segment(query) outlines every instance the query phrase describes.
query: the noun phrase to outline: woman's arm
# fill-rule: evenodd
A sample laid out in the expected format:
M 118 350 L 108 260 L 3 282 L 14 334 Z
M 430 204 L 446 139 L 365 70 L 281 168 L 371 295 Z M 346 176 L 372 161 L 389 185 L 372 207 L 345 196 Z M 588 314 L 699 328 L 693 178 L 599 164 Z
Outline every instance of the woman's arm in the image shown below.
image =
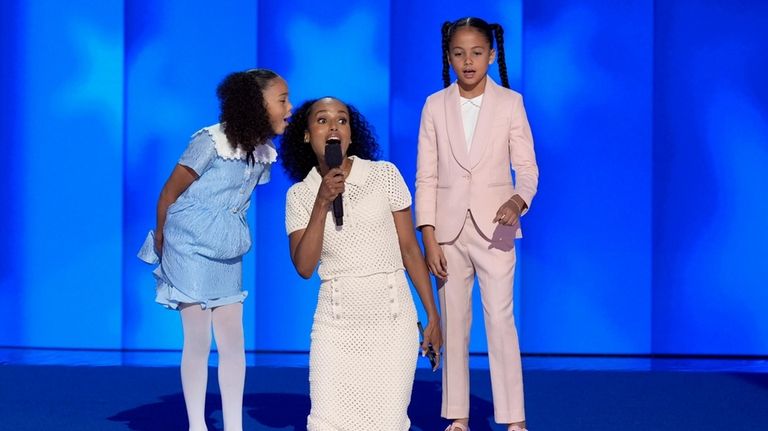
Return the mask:
M 402 210 L 393 212 L 395 224 L 404 265 L 415 287 L 429 319 L 425 332 L 422 349 L 426 349 L 428 345 L 432 344 L 435 351 L 439 353 L 442 342 L 442 336 L 440 330 L 440 320 L 435 301 L 431 281 L 419 246 L 415 235 L 410 206 Z
M 310 278 L 318 264 L 322 248 L 324 233 L 324 228 L 331 203 L 335 197 L 344 192 L 344 175 L 342 169 L 336 168 L 330 170 L 324 177 L 316 198 L 307 227 L 293 232 L 289 235 L 289 245 L 292 262 L 298 273 L 305 279 Z
M 157 204 L 156 224 L 155 233 L 155 249 L 159 256 L 162 254 L 163 235 L 163 229 L 165 222 L 168 209 L 178 198 L 199 176 L 194 170 L 186 166 L 177 164 L 162 189 Z

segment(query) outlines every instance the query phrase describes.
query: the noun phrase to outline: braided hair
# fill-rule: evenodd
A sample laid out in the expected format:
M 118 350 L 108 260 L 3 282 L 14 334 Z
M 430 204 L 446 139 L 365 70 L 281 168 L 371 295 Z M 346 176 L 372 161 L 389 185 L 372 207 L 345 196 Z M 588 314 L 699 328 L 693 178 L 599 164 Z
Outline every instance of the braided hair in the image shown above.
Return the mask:
M 452 22 L 448 21 L 444 22 L 441 29 L 442 37 L 442 49 L 443 67 L 442 74 L 444 87 L 450 86 L 450 64 L 448 59 L 450 42 L 453 36 L 458 29 L 466 27 L 470 27 L 481 33 L 487 40 L 492 49 L 496 40 L 497 50 L 497 59 L 502 85 L 510 89 L 507 68 L 504 52 L 503 27 L 499 24 L 490 24 L 479 18 L 469 17 L 465 17 Z

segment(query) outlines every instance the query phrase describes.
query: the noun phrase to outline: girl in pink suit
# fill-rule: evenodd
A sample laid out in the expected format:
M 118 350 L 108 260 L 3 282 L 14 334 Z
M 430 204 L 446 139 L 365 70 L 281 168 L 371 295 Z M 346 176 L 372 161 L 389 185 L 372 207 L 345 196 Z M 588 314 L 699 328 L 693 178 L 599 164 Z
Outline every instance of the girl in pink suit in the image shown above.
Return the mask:
M 418 145 L 415 209 L 417 226 L 421 229 L 428 267 L 438 280 L 445 345 L 443 376 L 442 416 L 453 421 L 445 431 L 469 431 L 469 387 L 468 354 L 472 290 L 477 275 L 480 287 L 487 335 L 495 419 L 497 423 L 508 425 L 508 430 L 526 430 L 520 353 L 513 313 L 513 282 L 516 259 L 514 247 L 515 238 L 520 237 L 520 216 L 526 213 L 537 190 L 538 172 L 531 133 L 521 95 L 509 89 L 503 46 L 503 28 L 498 24 L 490 24 L 478 18 L 464 18 L 443 24 L 443 76 L 445 88 L 428 97 L 422 111 Z M 487 76 L 488 68 L 498 56 L 503 88 Z M 450 84 L 449 65 L 457 75 L 457 81 Z M 495 37 L 497 49 L 492 46 Z

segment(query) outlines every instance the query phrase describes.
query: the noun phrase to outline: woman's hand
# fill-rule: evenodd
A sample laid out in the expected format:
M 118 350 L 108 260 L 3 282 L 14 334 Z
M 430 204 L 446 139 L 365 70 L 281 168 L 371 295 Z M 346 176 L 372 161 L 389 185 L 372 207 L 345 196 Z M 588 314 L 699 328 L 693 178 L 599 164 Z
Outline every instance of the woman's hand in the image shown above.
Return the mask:
M 422 350 L 422 356 L 425 356 L 431 343 L 431 345 L 435 353 L 435 364 L 433 371 L 439 367 L 441 354 L 440 353 L 443 342 L 440 326 L 440 317 L 434 317 L 429 319 L 428 324 L 424 331 L 424 338 L 421 346 Z
M 336 197 L 343 193 L 345 189 L 345 176 L 343 171 L 340 167 L 331 169 L 324 175 L 318 192 L 317 199 L 326 205 L 330 205 Z

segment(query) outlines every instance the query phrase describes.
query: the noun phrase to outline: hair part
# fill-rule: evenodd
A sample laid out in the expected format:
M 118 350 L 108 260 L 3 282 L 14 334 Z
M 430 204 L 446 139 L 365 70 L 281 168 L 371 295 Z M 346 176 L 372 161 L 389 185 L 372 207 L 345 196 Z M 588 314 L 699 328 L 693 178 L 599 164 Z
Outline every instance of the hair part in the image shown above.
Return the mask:
M 218 86 L 216 92 L 220 102 L 220 111 L 219 120 L 230 144 L 235 149 L 239 148 L 247 153 L 248 163 L 254 164 L 254 157 L 253 153 L 258 146 L 264 144 L 275 135 L 268 113 L 263 93 L 279 75 L 269 69 L 252 69 L 247 71 L 235 72 L 227 75 Z
M 444 22 L 441 29 L 442 39 L 442 51 L 443 67 L 442 74 L 444 87 L 450 86 L 450 64 L 449 60 L 450 50 L 450 43 L 457 30 L 464 28 L 471 28 L 479 32 L 485 37 L 489 44 L 491 49 L 494 49 L 494 39 L 497 46 L 496 52 L 497 62 L 503 87 L 510 88 L 507 69 L 504 52 L 503 28 L 499 23 L 490 24 L 480 18 L 470 17 L 465 17 L 452 22 L 448 21 Z

